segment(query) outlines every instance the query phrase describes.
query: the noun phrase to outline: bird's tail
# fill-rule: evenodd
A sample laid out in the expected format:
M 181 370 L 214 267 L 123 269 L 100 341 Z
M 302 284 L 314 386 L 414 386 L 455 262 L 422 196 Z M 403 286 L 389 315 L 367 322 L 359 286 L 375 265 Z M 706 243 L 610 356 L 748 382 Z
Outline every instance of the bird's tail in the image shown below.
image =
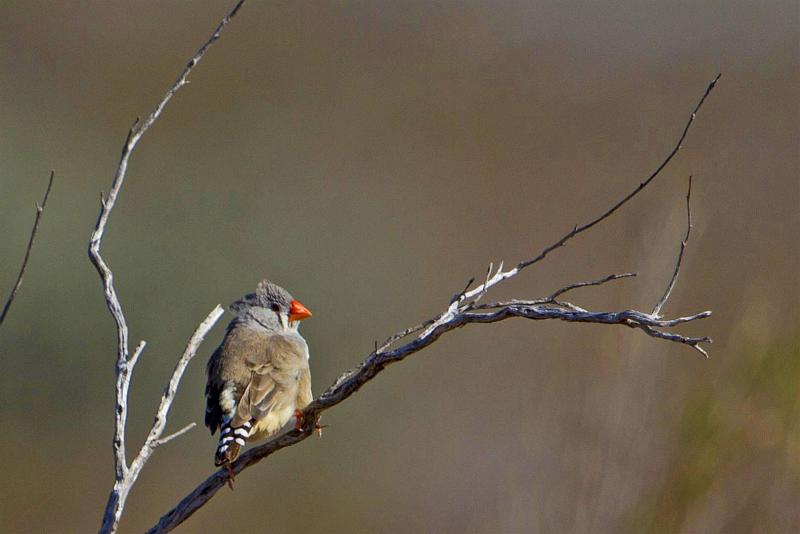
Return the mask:
M 220 431 L 220 438 L 215 455 L 215 465 L 220 466 L 227 463 L 233 462 L 239 454 L 241 447 L 244 446 L 252 428 L 252 422 L 248 421 L 239 426 L 232 426 L 230 421 L 222 424 Z

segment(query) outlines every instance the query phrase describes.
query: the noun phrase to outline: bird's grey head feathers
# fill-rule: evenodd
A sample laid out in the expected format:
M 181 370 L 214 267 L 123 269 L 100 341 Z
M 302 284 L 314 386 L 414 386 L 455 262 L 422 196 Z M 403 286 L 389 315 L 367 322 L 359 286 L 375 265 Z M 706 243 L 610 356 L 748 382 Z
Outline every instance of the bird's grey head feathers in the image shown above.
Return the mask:
M 290 293 L 281 287 L 265 279 L 258 283 L 255 293 L 250 293 L 230 305 L 230 310 L 237 315 L 238 319 L 242 321 L 253 321 L 268 329 L 275 329 L 280 325 L 286 323 L 293 299 Z
M 269 308 L 277 305 L 283 310 L 288 311 L 290 309 L 293 298 L 290 293 L 281 287 L 267 280 L 262 280 L 258 285 L 256 291 L 256 296 L 261 306 Z

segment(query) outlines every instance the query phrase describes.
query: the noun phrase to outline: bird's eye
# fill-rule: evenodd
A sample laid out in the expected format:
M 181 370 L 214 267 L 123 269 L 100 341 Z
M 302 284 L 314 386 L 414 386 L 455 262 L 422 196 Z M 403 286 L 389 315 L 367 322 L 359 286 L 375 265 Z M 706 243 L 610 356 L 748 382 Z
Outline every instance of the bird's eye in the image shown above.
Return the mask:
M 272 305 L 271 303 L 271 309 L 276 312 L 279 310 L 279 307 L 277 303 L 273 303 Z

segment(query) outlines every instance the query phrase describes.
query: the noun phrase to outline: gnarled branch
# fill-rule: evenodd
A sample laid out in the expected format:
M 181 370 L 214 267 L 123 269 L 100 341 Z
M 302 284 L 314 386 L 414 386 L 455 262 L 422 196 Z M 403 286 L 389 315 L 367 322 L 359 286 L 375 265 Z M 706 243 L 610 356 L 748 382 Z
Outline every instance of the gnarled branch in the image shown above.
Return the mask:
M 322 413 L 347 399 L 389 365 L 400 361 L 434 343 L 444 334 L 472 323 L 493 323 L 516 317 L 534 320 L 557 319 L 562 321 L 620 325 L 641 330 L 647 335 L 660 339 L 687 345 L 708 356 L 700 344 L 712 342 L 708 337 L 690 337 L 668 331 L 676 326 L 709 317 L 712 312 L 706 311 L 687 316 L 664 320 L 658 314 L 674 286 L 680 266 L 681 254 L 665 295 L 651 314 L 635 310 L 607 311 L 590 311 L 572 303 L 556 300 L 567 292 L 578 288 L 601 285 L 610 281 L 634 276 L 634 273 L 614 274 L 592 281 L 569 284 L 541 299 L 523 300 L 478 304 L 478 300 L 493 286 L 516 275 L 525 268 L 544 259 L 550 252 L 562 246 L 569 240 L 606 219 L 653 181 L 678 152 L 699 110 L 719 79 L 718 74 L 711 82 L 691 114 L 675 146 L 666 158 L 647 179 L 631 192 L 598 217 L 572 230 L 531 259 L 519 262 L 514 268 L 504 272 L 502 261 L 493 276 L 491 263 L 483 283 L 470 290 L 474 278 L 450 300 L 445 311 L 436 317 L 392 335 L 380 345 L 358 366 L 342 375 L 303 411 L 303 424 L 300 430 L 292 429 L 264 444 L 251 448 L 230 465 L 231 472 L 237 474 L 281 449 L 294 445 L 313 435 Z M 151 534 L 171 531 L 209 501 L 229 479 L 229 471 L 220 468 L 187 495 L 149 530 Z M 412 335 L 414 339 L 394 348 L 394 344 Z

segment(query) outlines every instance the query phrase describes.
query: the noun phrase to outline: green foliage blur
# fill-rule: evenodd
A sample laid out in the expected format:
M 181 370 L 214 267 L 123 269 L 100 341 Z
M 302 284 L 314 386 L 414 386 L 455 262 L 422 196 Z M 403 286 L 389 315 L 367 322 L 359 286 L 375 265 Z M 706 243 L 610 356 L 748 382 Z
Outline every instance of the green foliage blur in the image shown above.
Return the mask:
M 716 521 L 706 523 L 708 530 L 727 532 L 792 532 L 791 518 L 783 517 L 781 496 L 792 497 L 800 493 L 800 401 L 797 390 L 800 379 L 800 339 L 794 338 L 769 345 L 748 347 L 727 375 L 723 388 L 710 384 L 699 386 L 686 397 L 681 418 L 676 428 L 678 437 L 671 461 L 670 472 L 654 496 L 643 502 L 629 525 L 631 532 L 674 532 L 698 515 L 712 516 Z M 721 503 L 735 509 L 734 513 L 712 514 L 714 505 Z

